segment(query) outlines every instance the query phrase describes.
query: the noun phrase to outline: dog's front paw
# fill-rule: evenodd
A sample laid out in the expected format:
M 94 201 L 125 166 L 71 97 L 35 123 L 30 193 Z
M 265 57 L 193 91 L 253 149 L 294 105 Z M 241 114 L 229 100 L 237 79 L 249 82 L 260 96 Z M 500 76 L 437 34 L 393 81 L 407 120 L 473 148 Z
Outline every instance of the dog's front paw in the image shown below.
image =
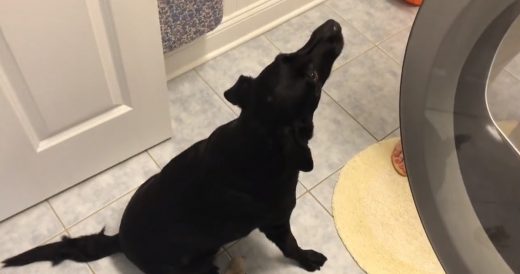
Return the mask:
M 327 259 L 324 255 L 320 253 L 313 250 L 302 250 L 301 254 L 300 254 L 298 262 L 304 269 L 311 272 L 314 271 L 318 270 L 323 266 Z

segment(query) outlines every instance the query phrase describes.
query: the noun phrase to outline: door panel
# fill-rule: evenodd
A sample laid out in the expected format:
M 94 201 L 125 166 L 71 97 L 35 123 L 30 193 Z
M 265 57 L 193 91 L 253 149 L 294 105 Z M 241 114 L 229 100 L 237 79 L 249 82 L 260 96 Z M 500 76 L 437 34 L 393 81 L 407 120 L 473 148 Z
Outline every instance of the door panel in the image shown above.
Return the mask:
M 106 50 L 108 45 L 96 44 L 96 36 L 102 36 L 103 32 L 97 35 L 92 27 L 97 19 L 102 21 L 101 17 L 90 18 L 86 3 L 82 1 L 73 1 L 51 0 L 35 2 L 28 9 L 25 4 L 14 4 L 20 1 L 9 1 L 9 6 L 16 7 L 16 10 L 4 9 L 0 10 L 0 23 L 2 27 L 3 36 L 2 43 L 10 43 L 2 47 L 9 49 L 2 54 L 12 64 L 2 64 L 12 74 L 22 74 L 15 77 L 20 80 L 13 83 L 13 89 L 18 91 L 25 87 L 25 92 L 18 95 L 18 100 L 28 106 L 34 107 L 36 111 L 28 116 L 32 120 L 43 120 L 47 128 L 38 133 L 42 136 L 47 136 L 110 109 L 113 105 L 108 83 L 102 61 L 101 48 Z M 73 105 L 65 102 L 83 102 Z M 76 32 L 81 35 L 70 36 Z
M 171 133 L 170 129 L 164 68 L 156 1 L 145 0 L 135 1 L 130 5 L 125 1 L 81 0 L 18 1 L 10 0 L 2 2 L 0 10 L 0 135 L 0 219 L 32 205 L 169 137 Z

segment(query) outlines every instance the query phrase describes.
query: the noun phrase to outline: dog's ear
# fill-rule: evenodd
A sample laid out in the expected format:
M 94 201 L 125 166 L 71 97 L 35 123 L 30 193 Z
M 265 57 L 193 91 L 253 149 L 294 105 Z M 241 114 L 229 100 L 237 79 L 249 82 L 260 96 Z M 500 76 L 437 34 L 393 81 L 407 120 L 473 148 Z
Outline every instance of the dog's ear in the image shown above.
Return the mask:
M 312 122 L 304 125 L 296 125 L 286 131 L 286 141 L 285 150 L 286 158 L 289 163 L 288 164 L 296 168 L 301 171 L 308 172 L 312 170 L 314 166 L 312 154 L 308 143 L 312 136 L 313 128 Z
M 224 96 L 229 102 L 242 108 L 246 107 L 248 99 L 247 97 L 252 87 L 252 83 L 253 79 L 252 77 L 246 76 L 241 75 L 235 84 L 231 88 L 224 92 Z

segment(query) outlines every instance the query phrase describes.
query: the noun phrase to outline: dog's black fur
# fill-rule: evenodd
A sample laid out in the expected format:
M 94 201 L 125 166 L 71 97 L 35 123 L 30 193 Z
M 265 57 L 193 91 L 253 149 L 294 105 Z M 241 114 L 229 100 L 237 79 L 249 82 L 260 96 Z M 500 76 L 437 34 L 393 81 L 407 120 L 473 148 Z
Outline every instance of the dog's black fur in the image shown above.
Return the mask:
M 299 50 L 290 54 L 281 54 L 255 78 L 243 76 L 224 94 L 228 101 L 242 109 L 238 118 L 218 128 L 207 138 L 196 143 L 173 159 L 157 174 L 148 179 L 135 193 L 124 212 L 118 235 L 106 236 L 103 232 L 74 239 L 65 238 L 60 242 L 38 247 L 4 261 L 5 266 L 18 266 L 37 261 L 49 260 L 56 264 L 66 259 L 84 262 L 101 258 L 117 252 L 122 252 L 145 273 L 215 274 L 219 271 L 213 264 L 214 257 L 220 247 L 227 243 L 247 235 L 254 229 L 258 228 L 279 247 L 285 256 L 295 260 L 307 271 L 316 271 L 326 262 L 326 257 L 318 252 L 300 248 L 292 233 L 289 220 L 296 203 L 295 192 L 299 171 L 309 171 L 313 169 L 313 160 L 308 143 L 313 133 L 313 114 L 318 105 L 322 87 L 330 74 L 333 63 L 343 48 L 341 28 L 337 22 L 329 20 L 314 31 L 309 41 Z

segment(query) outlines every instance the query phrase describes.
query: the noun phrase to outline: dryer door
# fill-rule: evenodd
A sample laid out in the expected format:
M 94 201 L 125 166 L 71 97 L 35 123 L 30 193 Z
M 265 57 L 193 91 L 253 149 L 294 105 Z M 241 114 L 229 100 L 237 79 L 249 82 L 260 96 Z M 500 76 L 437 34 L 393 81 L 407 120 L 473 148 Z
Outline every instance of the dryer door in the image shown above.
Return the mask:
M 408 44 L 403 70 L 401 88 L 401 124 L 403 145 L 410 183 L 416 205 L 428 236 L 443 266 L 448 273 L 520 273 L 520 161 L 519 150 L 520 144 L 518 124 L 520 120 L 520 57 L 515 57 L 520 50 L 520 0 L 438 0 L 425 2 L 418 13 Z

